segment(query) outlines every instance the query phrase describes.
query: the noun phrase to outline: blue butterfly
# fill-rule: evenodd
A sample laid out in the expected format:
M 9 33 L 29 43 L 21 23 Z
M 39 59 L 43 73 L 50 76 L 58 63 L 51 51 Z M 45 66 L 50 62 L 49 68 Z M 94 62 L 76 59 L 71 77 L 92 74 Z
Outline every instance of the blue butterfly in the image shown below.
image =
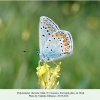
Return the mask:
M 39 27 L 39 43 L 40 51 L 39 53 L 40 61 L 44 61 L 48 62 L 62 58 L 63 58 L 71 54 L 72 54 L 73 50 L 73 40 L 71 35 L 70 32 L 69 32 L 65 30 L 60 30 L 56 23 L 54 22 L 49 18 L 45 16 L 41 16 L 40 18 Z

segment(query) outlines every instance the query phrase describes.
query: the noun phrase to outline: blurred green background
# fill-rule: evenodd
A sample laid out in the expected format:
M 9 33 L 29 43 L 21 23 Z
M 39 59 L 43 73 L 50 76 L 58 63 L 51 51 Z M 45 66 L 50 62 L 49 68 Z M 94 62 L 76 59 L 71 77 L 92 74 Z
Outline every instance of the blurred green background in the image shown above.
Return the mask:
M 40 16 L 46 16 L 52 19 L 58 25 L 60 29 L 69 31 L 72 35 L 74 44 L 74 51 L 72 55 L 58 61 L 54 61 L 57 63 L 61 61 L 62 62 L 61 69 L 61 75 L 59 79 L 60 83 L 59 87 L 57 88 L 64 89 L 91 89 L 100 88 L 100 2 L 96 1 L 96 2 L 85 1 L 81 2 L 77 2 L 75 1 L 71 2 L 51 1 L 53 2 L 47 1 L 49 2 L 44 1 L 36 2 L 37 1 L 23 2 L 20 1 L 16 2 L 2 2 L 4 1 L 0 2 L 0 88 L 3 89 L 14 89 L 12 88 L 19 89 L 39 89 L 38 83 L 38 79 L 36 73 L 36 68 L 38 65 L 39 58 L 35 52 L 31 52 L 25 53 L 21 51 L 25 50 L 29 50 L 32 51 L 38 49 L 39 51 L 39 39 L 38 35 L 39 35 L 38 31 L 39 21 Z

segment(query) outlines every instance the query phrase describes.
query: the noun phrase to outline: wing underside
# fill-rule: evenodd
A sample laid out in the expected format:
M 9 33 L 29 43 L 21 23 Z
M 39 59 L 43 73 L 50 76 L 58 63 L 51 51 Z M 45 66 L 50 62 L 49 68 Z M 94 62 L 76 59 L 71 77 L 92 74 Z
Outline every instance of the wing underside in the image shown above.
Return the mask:
M 44 47 L 45 44 L 48 39 L 52 33 L 57 32 L 55 31 L 59 30 L 59 28 L 56 23 L 53 22 L 50 18 L 44 16 L 40 17 L 39 28 L 39 41 L 40 53 Z
M 50 36 L 45 44 L 42 52 L 43 52 L 44 56 L 44 58 L 45 56 L 47 61 L 54 60 L 59 59 L 65 57 L 69 55 L 73 52 L 73 42 L 71 34 L 67 31 L 61 30 L 59 30 L 55 32 L 51 35 Z M 48 57 L 48 60 L 47 59 Z

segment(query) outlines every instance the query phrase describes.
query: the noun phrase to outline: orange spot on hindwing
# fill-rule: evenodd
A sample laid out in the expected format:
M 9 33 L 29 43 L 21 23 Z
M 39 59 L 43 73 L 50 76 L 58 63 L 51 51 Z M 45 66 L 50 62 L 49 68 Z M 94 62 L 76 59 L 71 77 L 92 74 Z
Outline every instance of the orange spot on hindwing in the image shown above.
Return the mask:
M 56 32 L 56 36 L 59 36 L 58 32 L 57 34 Z
M 61 36 L 63 36 L 62 32 L 60 35 Z
M 62 36 L 63 40 L 63 42 L 67 42 L 66 35 L 65 35 L 62 33 L 59 35 Z
M 67 36 L 63 35 L 63 39 L 67 38 L 65 37 Z
M 64 48 L 64 52 L 67 53 L 68 51 L 68 49 L 66 48 Z
M 67 42 L 66 37 L 63 41 L 63 42 Z
M 65 43 L 64 46 L 68 46 L 68 43 Z

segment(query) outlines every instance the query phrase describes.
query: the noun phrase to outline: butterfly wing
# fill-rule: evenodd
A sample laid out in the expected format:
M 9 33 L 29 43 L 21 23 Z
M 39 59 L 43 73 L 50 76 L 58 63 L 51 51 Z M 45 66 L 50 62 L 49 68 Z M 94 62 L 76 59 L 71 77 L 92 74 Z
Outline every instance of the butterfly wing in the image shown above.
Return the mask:
M 50 36 L 45 44 L 45 45 L 42 52 L 43 52 L 44 56 L 44 60 L 49 61 L 59 59 L 65 57 L 69 55 L 73 52 L 73 42 L 71 34 L 67 31 L 61 30 L 59 30 L 57 31 L 50 35 Z
M 49 18 L 45 16 L 41 16 L 40 18 L 39 27 L 39 40 L 40 52 L 40 54 L 43 48 L 44 48 L 44 44 L 45 44 L 49 37 L 52 33 L 57 31 L 58 29 L 59 31 L 59 27 L 56 25 L 58 24 L 56 24 Z

